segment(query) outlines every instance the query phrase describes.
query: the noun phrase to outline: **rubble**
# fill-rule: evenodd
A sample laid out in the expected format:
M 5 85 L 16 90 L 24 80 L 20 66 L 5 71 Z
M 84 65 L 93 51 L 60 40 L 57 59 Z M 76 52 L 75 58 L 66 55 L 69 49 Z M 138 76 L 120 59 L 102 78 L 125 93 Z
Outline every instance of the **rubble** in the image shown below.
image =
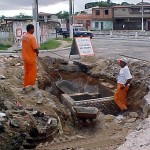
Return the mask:
M 5 76 L 1 75 L 0 76 L 0 80 L 2 80 L 6 79 Z
M 36 133 L 36 138 L 32 139 L 32 141 L 37 141 L 48 138 L 52 137 L 54 133 L 58 131 L 57 124 L 57 120 L 58 114 L 60 110 L 62 114 L 61 117 L 65 117 L 66 113 L 64 115 L 65 110 L 62 106 L 61 109 L 57 109 L 62 105 L 59 103 L 56 104 L 57 98 L 46 92 L 36 87 L 29 86 L 31 87 L 26 88 L 24 92 L 22 92 L 23 70 L 23 65 L 20 57 L 5 56 L 7 57 L 2 56 L 0 59 L 1 64 L 0 67 L 1 75 L 2 73 L 1 79 L 5 77 L 5 80 L 0 80 L 0 109 L 1 113 L 0 126 L 1 141 L 0 145 L 0 149 L 4 150 L 19 149 L 23 146 L 25 148 L 33 147 L 35 148 L 38 144 L 29 143 L 28 137 L 33 136 L 30 130 L 34 128 L 38 130 L 38 136 Z M 41 106 L 36 104 L 39 100 L 43 100 L 44 104 Z M 41 113 L 35 116 L 34 115 L 35 112 L 39 112 L 39 109 Z M 3 119 L 5 113 L 8 119 L 5 122 L 4 117 Z M 20 137 L 20 133 L 24 133 L 24 137 Z M 12 144 L 12 138 L 13 140 L 17 144 Z M 38 77 L 40 77 L 39 72 Z
M 110 93 L 106 92 L 104 97 L 114 92 L 116 81 L 115 79 L 119 69 L 117 62 L 112 59 L 96 59 L 84 58 L 79 66 L 75 63 L 73 64 L 65 60 L 46 57 L 38 59 L 38 66 L 36 87 L 30 87 L 26 89 L 25 93 L 21 92 L 22 88 L 23 72 L 23 65 L 19 56 L 0 56 L 0 73 L 5 79 L 0 79 L 0 110 L 8 119 L 2 121 L 3 117 L 0 118 L 0 149 L 5 150 L 24 148 L 34 148 L 37 146 L 36 150 L 70 149 L 75 150 L 101 149 L 120 150 L 124 148 L 134 150 L 134 146 L 136 143 L 138 148 L 141 147 L 146 149 L 149 144 L 149 138 L 141 133 L 148 133 L 149 125 L 149 118 L 142 122 L 139 120 L 149 116 L 149 96 L 147 95 L 149 91 L 149 79 L 150 75 L 149 64 L 135 60 L 130 60 L 129 66 L 134 77 L 134 79 L 131 85 L 128 97 L 130 113 L 126 117 L 120 116 L 115 116 L 111 114 L 107 115 L 101 113 L 96 117 L 97 121 L 95 126 L 82 128 L 78 129 L 77 126 L 73 126 L 72 121 L 71 112 L 61 103 L 60 94 L 62 94 L 53 83 L 56 76 L 55 72 L 61 72 L 62 78 L 68 81 L 73 79 L 72 84 L 77 86 L 78 90 L 83 92 L 98 91 L 104 92 L 104 87 L 109 89 Z M 138 144 L 136 142 L 137 134 L 143 138 L 141 144 Z M 128 140 L 124 143 L 126 135 Z M 89 82 L 93 86 L 87 86 Z M 76 83 L 80 81 L 80 86 Z M 83 71 L 89 74 L 83 74 Z M 140 123 L 142 124 L 137 128 L 136 128 Z M 41 144 L 41 141 L 47 141 Z M 97 78 L 93 80 L 93 76 Z M 81 79 L 78 79 L 79 75 Z M 88 107 L 84 104 L 84 107 Z M 131 142 L 131 136 L 133 140 Z M 143 141 L 145 137 L 146 141 Z

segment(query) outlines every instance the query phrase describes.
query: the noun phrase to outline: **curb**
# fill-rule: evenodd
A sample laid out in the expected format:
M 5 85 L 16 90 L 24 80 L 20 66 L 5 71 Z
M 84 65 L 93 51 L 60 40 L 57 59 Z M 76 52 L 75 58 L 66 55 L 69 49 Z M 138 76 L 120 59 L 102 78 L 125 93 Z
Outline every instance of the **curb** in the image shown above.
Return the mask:
M 42 53 L 47 52 L 52 52 L 66 50 L 70 50 L 71 48 L 72 47 L 68 47 L 66 48 L 57 49 L 49 50 L 39 50 L 40 54 L 42 51 Z M 10 54 L 13 53 L 19 53 L 21 51 L 15 51 L 17 50 L 11 51 L 9 51 L 5 50 L 7 51 L 0 50 L 0 54 L 1 52 L 2 54 L 5 53 L 9 54 L 10 52 Z
M 50 50 L 39 50 L 39 52 L 53 52 L 58 51 L 67 50 L 71 49 L 71 47 L 67 47 L 67 48 L 56 49 Z
M 149 43 L 150 39 L 142 39 L 136 38 L 138 39 L 134 38 L 123 38 L 122 36 L 122 38 L 108 37 L 93 37 L 93 39 L 101 39 L 114 40 L 125 40 L 130 41 L 128 40 L 137 41 L 148 41 Z

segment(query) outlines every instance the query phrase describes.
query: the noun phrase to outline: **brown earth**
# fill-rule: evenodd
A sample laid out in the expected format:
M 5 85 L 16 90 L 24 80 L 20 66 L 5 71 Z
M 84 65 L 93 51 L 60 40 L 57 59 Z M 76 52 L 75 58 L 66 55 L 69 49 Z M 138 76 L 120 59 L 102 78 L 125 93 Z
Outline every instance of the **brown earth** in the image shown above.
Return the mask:
M 53 149 L 58 150 L 74 149 L 97 150 L 113 150 L 123 143 L 124 143 L 126 135 L 134 129 L 141 121 L 142 107 L 140 106 L 145 104 L 143 98 L 148 92 L 148 87 L 150 74 L 149 69 L 149 64 L 141 62 L 134 60 L 130 60 L 129 66 L 134 77 L 134 79 L 131 85 L 130 91 L 128 97 L 131 111 L 137 110 L 135 111 L 140 115 L 134 116 L 130 116 L 123 118 L 117 118 L 113 116 L 107 116 L 100 114 L 98 118 L 95 127 L 73 127 L 72 120 L 69 111 L 61 104 L 59 99 L 55 96 L 49 93 L 53 84 L 52 81 L 53 79 L 48 76 L 55 69 L 53 68 L 63 71 L 61 74 L 63 78 L 68 80 L 77 79 L 77 76 L 80 76 L 83 83 L 84 83 L 88 80 L 90 84 L 98 84 L 103 82 L 104 85 L 113 90 L 114 90 L 116 84 L 115 77 L 119 70 L 119 68 L 116 61 L 112 59 L 102 59 L 94 61 L 90 60 L 89 63 L 87 58 L 81 61 L 86 64 L 90 65 L 88 72 L 90 76 L 83 74 L 78 66 L 70 65 L 64 60 L 46 57 L 38 60 L 37 86 L 35 90 L 26 94 L 22 94 L 21 91 L 22 88 L 23 66 L 22 62 L 20 58 L 8 57 L 0 57 L 0 75 L 4 75 L 6 79 L 0 81 L 0 97 L 1 111 L 5 113 L 11 118 L 12 116 L 18 121 L 20 125 L 20 129 L 15 129 L 10 127 L 8 122 L 4 123 L 5 128 L 5 132 L 1 133 L 0 136 L 1 143 L 0 144 L 0 149 L 5 150 L 11 150 L 13 146 L 11 146 L 11 140 L 21 132 L 26 133 L 26 122 L 35 126 L 38 124 L 33 121 L 31 115 L 22 115 L 21 111 L 27 111 L 27 109 L 31 108 L 35 111 L 45 112 L 48 116 L 56 118 L 59 116 L 60 118 L 64 133 L 63 135 L 57 135 L 52 143 L 48 141 L 35 149 L 42 150 L 46 149 L 53 150 Z M 43 105 L 38 105 L 37 102 L 39 98 L 38 96 L 38 92 L 42 93 Z M 71 73 L 65 68 L 70 68 L 73 73 Z M 55 95 L 57 95 L 59 91 L 55 91 Z M 13 113 L 16 111 L 20 112 L 17 114 Z M 92 76 L 94 76 L 98 79 L 93 79 Z M 22 105 L 18 107 L 17 103 Z

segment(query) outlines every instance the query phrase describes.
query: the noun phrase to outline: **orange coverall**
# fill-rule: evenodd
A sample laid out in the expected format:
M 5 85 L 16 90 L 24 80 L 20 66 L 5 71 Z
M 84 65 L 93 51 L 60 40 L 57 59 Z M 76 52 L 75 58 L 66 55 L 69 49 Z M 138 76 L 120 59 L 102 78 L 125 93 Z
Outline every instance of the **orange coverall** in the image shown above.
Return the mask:
M 114 99 L 116 104 L 118 105 L 121 110 L 127 109 L 127 92 L 129 88 L 129 86 L 127 86 L 123 89 L 121 89 L 122 84 L 117 83 L 119 84 L 117 84 L 117 89 L 114 95 Z
M 27 33 L 23 36 L 22 41 L 22 57 L 24 64 L 24 81 L 23 86 L 25 87 L 29 85 L 34 85 L 36 80 L 36 59 L 37 55 L 36 54 L 35 49 L 38 49 L 38 45 L 35 38 L 32 34 L 28 33 Z

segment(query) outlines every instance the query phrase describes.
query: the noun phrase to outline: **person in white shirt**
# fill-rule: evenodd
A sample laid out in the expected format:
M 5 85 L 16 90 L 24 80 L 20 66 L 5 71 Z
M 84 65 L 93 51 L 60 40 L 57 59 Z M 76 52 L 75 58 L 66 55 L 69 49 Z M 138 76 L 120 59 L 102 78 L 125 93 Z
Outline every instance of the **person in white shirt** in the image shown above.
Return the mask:
M 121 114 L 124 114 L 128 112 L 127 103 L 127 91 L 128 93 L 130 83 L 132 79 L 132 76 L 129 69 L 127 65 L 128 61 L 126 58 L 122 58 L 118 61 L 121 68 L 117 79 L 117 89 L 114 95 L 114 100 L 117 105 L 120 109 L 121 110 Z

